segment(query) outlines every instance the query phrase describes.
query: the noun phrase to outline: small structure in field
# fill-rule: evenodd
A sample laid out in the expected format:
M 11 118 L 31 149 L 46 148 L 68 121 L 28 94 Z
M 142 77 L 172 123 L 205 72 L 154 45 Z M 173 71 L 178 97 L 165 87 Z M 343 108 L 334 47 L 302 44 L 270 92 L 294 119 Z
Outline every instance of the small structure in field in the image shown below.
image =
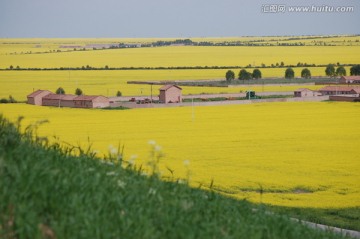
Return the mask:
M 109 99 L 106 97 L 98 95 L 93 96 L 89 96 L 81 95 L 83 96 L 79 96 L 73 99 L 74 105 L 74 107 L 79 108 L 102 108 L 109 107 L 110 105 Z
M 27 103 L 30 104 L 44 106 L 66 107 L 79 108 L 102 108 L 110 106 L 110 102 L 108 98 L 103 96 L 98 95 L 92 96 L 86 96 L 82 95 L 80 96 L 68 94 L 55 94 L 47 90 L 37 90 L 27 96 L 28 100 Z
M 76 97 L 75 95 L 63 94 L 49 94 L 42 98 L 42 105 L 45 106 L 65 107 L 74 107 L 74 103 L 73 101 Z
M 360 84 L 360 76 L 342 76 L 340 79 L 340 84 Z
M 41 106 L 42 105 L 42 101 L 43 97 L 48 96 L 46 95 L 53 94 L 50 91 L 46 90 L 37 90 L 27 96 L 27 103 L 30 104 L 37 105 Z
M 295 91 L 294 92 L 294 97 L 311 97 L 320 96 L 321 94 L 321 93 L 311 90 L 307 88 L 300 88 Z
M 255 91 L 246 91 L 246 99 L 250 99 L 248 100 L 252 99 L 256 99 L 256 95 Z
M 327 86 L 322 88 L 318 91 L 323 95 L 344 95 L 355 94 L 359 94 L 360 92 L 360 87 L 339 86 L 338 86 Z
M 164 103 L 181 103 L 182 101 L 182 88 L 178 87 L 180 86 L 172 85 L 166 85 L 160 88 L 159 101 L 159 102 Z

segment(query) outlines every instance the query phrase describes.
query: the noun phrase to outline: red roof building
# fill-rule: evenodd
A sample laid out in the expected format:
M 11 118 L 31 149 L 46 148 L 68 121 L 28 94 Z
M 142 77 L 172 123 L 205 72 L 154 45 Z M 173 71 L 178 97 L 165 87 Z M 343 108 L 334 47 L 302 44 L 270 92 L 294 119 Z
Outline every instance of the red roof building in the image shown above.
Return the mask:
M 102 108 L 109 107 L 110 105 L 109 99 L 107 97 L 101 96 L 89 96 L 81 95 L 83 96 L 79 96 L 73 99 L 74 105 L 74 107 L 79 108 Z
M 294 92 L 294 97 L 312 97 L 321 95 L 321 93 L 305 88 L 301 88 L 295 91 Z
M 73 101 L 76 97 L 75 95 L 63 94 L 49 94 L 42 98 L 42 105 L 45 106 L 67 107 L 74 107 L 74 103 Z
M 165 85 L 159 89 L 160 91 L 159 97 L 159 101 L 162 103 L 181 103 L 182 101 L 182 88 L 178 87 L 180 86 L 172 85 Z
M 358 94 L 360 91 L 360 87 L 339 86 L 338 86 L 327 86 L 322 88 L 318 91 L 323 95 L 341 95 L 354 94 Z
M 32 93 L 27 96 L 27 103 L 30 104 L 37 105 L 41 106 L 42 105 L 42 101 L 43 97 L 53 93 L 49 92 L 51 91 L 45 90 L 38 90 Z
M 360 84 L 360 76 L 342 76 L 340 79 L 340 83 L 343 84 Z
M 100 95 L 94 96 L 79 96 L 68 94 L 55 94 L 49 91 L 45 90 L 39 90 L 34 92 L 27 96 L 28 100 L 28 104 L 47 106 L 81 108 L 102 108 L 110 106 L 110 102 L 108 98 Z

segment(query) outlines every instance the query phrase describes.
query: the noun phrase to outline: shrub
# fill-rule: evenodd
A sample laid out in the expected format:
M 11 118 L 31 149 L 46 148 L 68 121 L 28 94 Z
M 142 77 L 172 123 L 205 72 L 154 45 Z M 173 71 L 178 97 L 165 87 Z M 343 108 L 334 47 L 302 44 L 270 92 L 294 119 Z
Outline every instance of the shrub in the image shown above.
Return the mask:
M 304 68 L 301 72 L 301 77 L 307 79 L 311 78 L 311 73 L 309 69 L 308 68 Z
M 242 80 L 250 80 L 252 77 L 252 75 L 249 71 L 248 73 L 245 69 L 241 69 L 243 70 L 240 70 L 239 74 L 239 78 L 237 79 Z
M 351 76 L 356 75 L 360 75 L 360 64 L 356 65 L 355 65 L 350 68 L 350 75 L 353 75 Z
M 2 98 L 1 100 L 0 98 L 0 103 L 9 103 L 8 99 L 4 98 Z
M 65 90 L 61 87 L 60 87 L 56 90 L 56 94 L 65 94 Z
M 338 76 L 346 76 L 346 70 L 343 66 L 339 66 L 336 70 L 336 73 L 334 73 Z
M 335 76 L 335 68 L 333 64 L 329 64 L 326 68 L 325 70 L 326 76 L 333 77 Z
M 78 87 L 75 91 L 75 94 L 79 96 L 82 95 L 83 95 L 83 91 L 79 88 Z
M 229 70 L 227 71 L 225 77 L 226 75 L 226 81 L 229 82 L 230 82 L 235 79 L 235 73 L 231 70 Z
M 256 79 L 261 79 L 262 78 L 262 74 L 260 70 L 258 69 L 254 69 L 252 75 L 253 78 Z
M 10 103 L 17 103 L 17 101 L 10 95 L 8 99 L 4 98 L 0 99 L 0 103 L 5 103 L 3 104 Z
M 285 74 L 285 78 L 288 79 L 293 79 L 295 75 L 294 70 L 290 67 L 286 69 Z

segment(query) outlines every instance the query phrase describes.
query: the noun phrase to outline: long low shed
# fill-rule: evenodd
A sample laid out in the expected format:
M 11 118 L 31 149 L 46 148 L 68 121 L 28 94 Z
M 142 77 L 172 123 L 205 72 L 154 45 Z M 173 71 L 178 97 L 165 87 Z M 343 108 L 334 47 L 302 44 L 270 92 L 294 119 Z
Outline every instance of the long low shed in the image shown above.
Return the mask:
M 48 106 L 67 107 L 74 107 L 74 102 L 73 100 L 77 97 L 73 95 L 72 95 L 50 94 L 42 98 L 42 105 L 44 106 Z
M 77 108 L 104 108 L 110 106 L 110 102 L 108 98 L 104 96 L 99 95 L 91 96 L 87 96 L 83 95 L 79 96 L 67 94 L 55 94 L 47 90 L 38 90 L 26 96 L 28 100 L 27 103 L 30 104 L 44 106 L 66 107 Z
M 340 95 L 355 94 L 359 94 L 360 92 L 360 87 L 339 86 L 338 86 L 327 86 L 322 88 L 318 91 L 324 95 Z
M 101 96 L 79 96 L 74 99 L 73 98 L 74 105 L 75 107 L 80 108 L 102 108 L 109 107 L 110 105 L 109 100 L 107 97 Z
M 343 84 L 360 84 L 360 76 L 342 76 L 340 79 L 340 83 Z

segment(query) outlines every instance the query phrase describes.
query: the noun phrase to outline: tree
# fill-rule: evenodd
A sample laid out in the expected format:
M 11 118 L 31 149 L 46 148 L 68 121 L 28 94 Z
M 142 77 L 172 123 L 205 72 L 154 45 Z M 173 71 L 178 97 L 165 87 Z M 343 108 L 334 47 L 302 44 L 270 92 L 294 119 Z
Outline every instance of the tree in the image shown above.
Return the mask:
M 9 103 L 17 103 L 17 102 L 14 97 L 11 96 L 13 95 L 9 95 Z
M 12 70 L 13 70 L 14 66 L 13 68 L 13 65 L 10 65 L 9 69 Z
M 253 78 L 256 79 L 261 79 L 262 78 L 262 74 L 260 70 L 258 69 L 254 69 L 252 75 Z
M 229 82 L 230 82 L 235 79 L 235 74 L 232 70 L 228 70 L 226 73 L 226 81 Z
M 326 76 L 333 77 L 335 76 L 335 68 L 333 64 L 329 64 L 326 68 L 325 70 Z
M 117 91 L 116 95 L 117 97 L 121 97 L 122 96 L 122 92 L 118 91 Z
M 309 69 L 308 68 L 304 68 L 301 72 L 301 77 L 307 79 L 311 78 L 311 73 Z
M 285 78 L 288 79 L 293 79 L 295 75 L 294 70 L 290 67 L 286 69 L 285 74 Z
M 238 77 L 239 80 L 250 80 L 252 77 L 251 73 L 246 71 L 247 70 L 243 69 L 241 70 L 240 71 Z
M 79 88 L 78 87 L 75 91 L 75 94 L 79 96 L 82 95 L 83 95 L 83 91 Z
M 339 76 L 346 76 L 346 70 L 343 66 L 339 66 L 336 70 L 336 75 Z
M 56 94 L 65 94 L 65 90 L 61 87 L 60 87 L 56 90 Z
M 350 68 L 350 75 L 353 75 L 351 76 L 356 75 L 360 75 L 360 64 L 356 65 L 355 65 Z

